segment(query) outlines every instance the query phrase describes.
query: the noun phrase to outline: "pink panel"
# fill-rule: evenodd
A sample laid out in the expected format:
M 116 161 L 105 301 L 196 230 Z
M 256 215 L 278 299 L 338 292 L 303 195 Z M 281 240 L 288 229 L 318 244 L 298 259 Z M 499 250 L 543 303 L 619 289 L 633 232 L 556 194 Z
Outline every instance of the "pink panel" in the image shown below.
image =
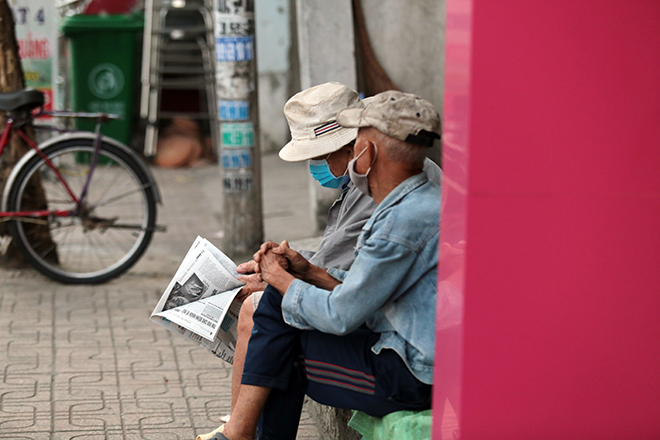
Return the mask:
M 655 93 L 660 85 L 657 74 L 660 69 L 660 2 L 652 0 L 636 0 L 629 2 L 578 2 L 571 0 L 544 2 L 507 0 L 501 2 L 475 1 L 472 102 L 477 102 L 471 114 L 474 127 L 470 169 L 472 175 L 485 177 L 470 183 L 471 192 L 507 192 L 531 194 L 583 193 L 641 191 L 660 187 L 660 175 L 654 167 L 660 159 L 660 148 L 648 149 L 657 134 L 658 120 L 660 101 Z M 500 173 L 494 169 L 504 165 L 510 172 Z
M 460 413 L 460 373 L 463 303 L 466 211 L 468 132 L 469 100 L 471 0 L 447 2 L 447 34 L 443 136 L 443 191 L 440 248 L 440 265 L 438 277 L 438 302 L 436 326 L 436 353 L 433 408 L 433 438 L 437 440 L 444 439 L 455 439 L 459 431 L 458 421 Z
M 486 218 L 500 224 L 496 233 L 489 227 L 470 228 L 467 260 L 463 400 L 463 439 L 509 438 L 561 439 L 608 438 L 659 438 L 660 428 L 660 361 L 657 348 L 660 335 L 658 322 L 660 278 L 658 251 L 660 247 L 660 207 L 657 202 L 651 208 L 639 210 L 639 201 L 605 196 L 562 197 L 549 203 L 542 198 L 490 197 L 470 201 L 470 218 Z M 566 222 L 565 212 L 579 213 Z M 634 228 L 622 225 L 622 216 Z
M 532 2 L 525 0 L 447 0 L 447 51 L 444 144 L 443 216 L 439 286 L 457 286 L 457 298 L 465 297 L 462 325 L 450 336 L 441 300 L 438 311 L 434 439 L 457 435 L 452 410 L 459 412 L 461 439 L 525 438 L 542 439 L 627 438 L 660 439 L 660 198 L 660 3 L 654 0 L 583 2 L 568 1 Z M 453 405 L 444 405 L 458 377 L 453 371 L 456 341 L 463 343 L 462 388 Z

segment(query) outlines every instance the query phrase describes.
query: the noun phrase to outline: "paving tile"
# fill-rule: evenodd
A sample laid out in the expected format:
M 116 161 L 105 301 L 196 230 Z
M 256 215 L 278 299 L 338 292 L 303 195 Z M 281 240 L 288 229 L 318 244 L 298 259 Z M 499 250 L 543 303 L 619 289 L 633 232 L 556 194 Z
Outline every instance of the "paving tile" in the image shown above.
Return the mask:
M 55 363 L 55 370 L 64 373 L 87 372 L 95 372 L 112 371 L 116 370 L 114 354 L 108 346 L 102 347 L 100 341 L 90 341 L 76 345 L 67 344 L 66 348 L 60 346 L 56 347 Z
M 107 430 L 105 431 L 58 431 L 52 434 L 51 440 L 125 440 L 125 434 L 120 430 Z
M 7 332 L 3 332 L 6 336 L 6 342 L 0 347 L 0 361 L 5 367 L 5 374 L 29 372 L 32 373 L 47 373 L 51 371 L 52 357 L 52 332 L 48 329 L 33 329 L 29 330 L 25 328 L 18 329 L 17 326 L 10 324 Z
M 130 430 L 126 431 L 124 439 L 127 440 L 194 440 L 198 434 L 204 433 L 204 431 L 195 432 L 192 428 L 176 428 L 168 429 L 166 433 L 159 430 L 143 429 L 145 430 L 136 431 Z
M 161 398 L 184 398 L 183 384 L 180 379 L 180 371 L 175 369 L 168 371 L 145 371 L 119 372 L 119 387 L 121 399 Z
M 57 373 L 53 376 L 54 396 L 56 401 L 83 399 L 97 400 L 110 399 L 118 399 L 118 390 L 117 377 L 114 372 L 92 371 L 85 372 L 65 373 Z
M 48 431 L 38 432 L 33 431 L 29 434 L 14 432 L 0 432 L 0 439 L 21 440 L 43 440 L 49 438 L 50 435 Z
M 174 349 L 175 354 L 180 367 L 188 369 L 203 369 L 224 370 L 228 371 L 230 368 L 229 364 L 221 360 L 197 344 L 176 334 L 175 336 L 177 340 Z
M 117 345 L 123 345 L 127 348 L 131 355 L 136 356 L 140 354 L 145 348 L 164 347 L 169 348 L 171 345 L 171 340 L 166 329 L 159 331 L 155 324 L 145 319 L 145 325 L 142 327 L 132 327 L 129 329 L 113 329 L 113 334 Z
M 117 369 L 120 371 L 129 371 L 133 373 L 143 372 L 168 371 L 174 370 L 177 368 L 175 359 L 171 352 L 165 351 L 158 349 L 145 349 L 140 352 L 139 356 L 134 357 L 130 356 L 117 356 Z
M 215 199 L 206 216 L 199 214 L 197 197 L 190 197 L 200 191 L 208 195 L 217 191 L 221 177 L 216 167 L 196 170 L 154 170 L 166 204 L 160 211 L 159 223 L 167 225 L 168 233 L 156 234 L 146 254 L 132 270 L 117 279 L 99 286 L 66 286 L 55 282 L 31 270 L 0 270 L 0 440 L 190 440 L 219 426 L 218 417 L 229 413 L 231 399 L 231 366 L 190 341 L 171 333 L 149 320 L 150 314 L 197 234 L 213 240 L 222 227 L 218 214 L 221 204 Z M 281 211 L 299 212 L 299 208 L 282 208 L 275 205 L 287 203 L 286 194 L 278 194 L 267 209 L 266 230 L 293 239 L 306 236 L 306 226 L 295 226 L 295 236 L 285 236 L 284 222 L 290 230 L 295 217 L 282 218 Z M 305 413 L 301 418 L 298 440 L 318 440 L 314 421 Z M 284 191 L 288 186 L 280 183 L 269 187 L 266 191 Z M 307 182 L 305 178 L 300 189 L 306 192 Z M 307 197 L 295 201 L 296 204 L 306 203 Z M 298 169 L 306 178 L 306 166 Z M 311 223 L 306 212 L 304 222 Z M 280 159 L 265 159 L 274 163 Z
M 53 418 L 54 424 L 54 431 L 104 431 L 110 429 L 121 429 L 122 427 L 120 404 L 117 399 L 87 399 L 83 400 L 71 400 L 55 401 Z
M 231 393 L 226 391 L 212 397 L 202 397 L 195 394 L 194 397 L 188 398 L 188 404 L 191 409 L 191 415 L 194 426 L 199 427 L 204 427 L 207 432 L 216 428 L 221 422 L 217 419 L 229 413 L 231 408 Z
M 201 397 L 216 396 L 227 391 L 227 384 L 231 382 L 231 368 L 218 368 L 199 371 L 200 370 L 188 369 L 182 370 L 182 380 L 186 387 L 187 394 Z
M 51 402 L 44 401 L 42 402 L 3 402 L 0 411 L 0 433 L 17 432 L 23 432 L 27 433 L 37 431 L 48 431 L 51 427 Z
M 7 374 L 0 383 L 0 404 L 15 403 L 26 403 L 40 401 L 50 402 L 52 398 L 51 389 L 51 384 L 52 376 L 48 374 L 40 374 L 19 373 L 15 374 Z
M 154 430 L 159 429 L 164 432 L 185 426 L 192 426 L 189 414 L 189 410 L 184 399 L 170 398 L 143 398 L 134 400 L 122 400 L 122 406 L 123 410 L 122 414 L 126 430 L 135 429 L 145 429 Z

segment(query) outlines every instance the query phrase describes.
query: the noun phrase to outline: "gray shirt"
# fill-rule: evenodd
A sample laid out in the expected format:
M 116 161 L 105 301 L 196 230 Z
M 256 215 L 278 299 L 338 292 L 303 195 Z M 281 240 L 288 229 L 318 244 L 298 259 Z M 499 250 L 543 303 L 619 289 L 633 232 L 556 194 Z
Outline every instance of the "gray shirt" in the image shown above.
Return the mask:
M 377 206 L 374 200 L 357 189 L 353 183 L 349 182 L 332 205 L 328 213 L 327 225 L 317 251 L 310 258 L 308 253 L 301 253 L 314 265 L 325 268 L 335 268 L 348 271 L 355 258 L 355 245 L 363 227 L 371 216 Z

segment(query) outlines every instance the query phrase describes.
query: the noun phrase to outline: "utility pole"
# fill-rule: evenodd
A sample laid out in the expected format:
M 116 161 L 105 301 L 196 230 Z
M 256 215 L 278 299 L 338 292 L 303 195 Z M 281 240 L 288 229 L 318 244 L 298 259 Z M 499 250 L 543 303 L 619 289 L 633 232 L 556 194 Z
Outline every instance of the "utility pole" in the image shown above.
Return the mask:
M 257 72 L 256 68 L 254 0 L 214 0 L 216 72 L 218 111 L 220 127 L 220 149 L 219 154 L 223 183 L 223 207 L 224 227 L 223 250 L 233 256 L 245 256 L 257 250 L 263 239 L 263 226 L 261 184 L 261 171 L 258 126 Z

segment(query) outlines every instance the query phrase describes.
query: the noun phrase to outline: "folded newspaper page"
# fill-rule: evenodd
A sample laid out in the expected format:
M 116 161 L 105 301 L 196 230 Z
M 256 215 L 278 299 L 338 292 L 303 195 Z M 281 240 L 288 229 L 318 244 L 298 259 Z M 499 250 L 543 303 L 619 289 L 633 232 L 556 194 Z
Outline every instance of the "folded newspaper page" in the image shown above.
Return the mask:
M 197 237 L 152 313 L 150 319 L 172 332 L 183 336 L 197 343 L 225 361 L 233 363 L 237 333 L 237 322 L 241 303 L 234 300 L 244 284 L 237 279 L 240 275 L 237 271 L 234 262 L 207 240 L 201 237 Z

